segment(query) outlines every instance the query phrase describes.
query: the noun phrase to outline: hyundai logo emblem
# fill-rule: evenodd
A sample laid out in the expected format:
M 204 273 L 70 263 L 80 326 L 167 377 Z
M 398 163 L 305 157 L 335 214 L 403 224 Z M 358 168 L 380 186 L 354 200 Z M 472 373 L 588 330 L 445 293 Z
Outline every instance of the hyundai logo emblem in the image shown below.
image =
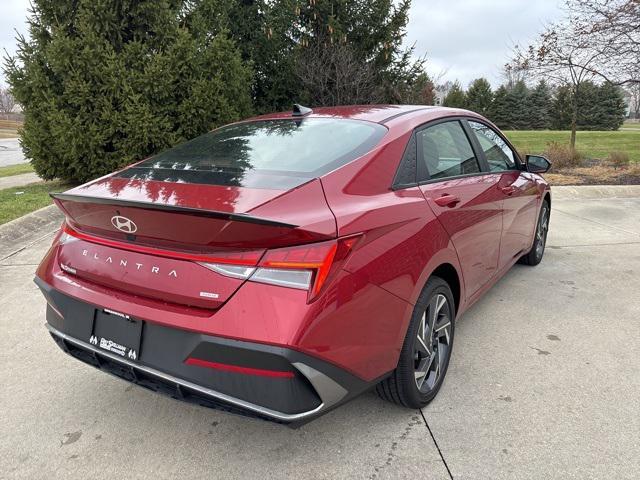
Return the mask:
M 130 219 L 123 216 L 116 215 L 111 218 L 111 222 L 115 228 L 126 233 L 131 234 L 137 232 L 137 225 Z

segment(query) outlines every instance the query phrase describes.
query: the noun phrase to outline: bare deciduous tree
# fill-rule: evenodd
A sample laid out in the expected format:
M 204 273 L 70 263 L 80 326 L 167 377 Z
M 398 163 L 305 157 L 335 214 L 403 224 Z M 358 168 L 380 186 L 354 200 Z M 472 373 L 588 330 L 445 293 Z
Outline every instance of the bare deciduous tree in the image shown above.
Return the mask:
M 14 98 L 9 89 L 4 87 L 0 87 L 0 112 L 5 114 L 12 113 L 15 107 L 16 103 Z
M 575 148 L 578 111 L 578 92 L 585 81 L 600 79 L 619 85 L 640 83 L 640 0 L 565 0 L 568 17 L 563 23 L 549 24 L 534 44 L 525 49 L 515 48 L 514 57 L 509 66 L 514 72 L 523 69 L 556 84 L 569 84 L 572 91 L 571 147 Z
M 508 90 L 512 90 L 517 83 L 521 81 L 527 84 L 530 74 L 528 67 L 515 63 L 507 63 L 504 67 L 502 73 L 503 83 Z
M 380 102 L 384 96 L 380 85 L 376 84 L 376 76 L 373 65 L 358 59 L 348 44 L 327 42 L 326 39 L 318 39 L 302 50 L 296 64 L 296 73 L 299 80 L 308 94 L 310 103 L 319 106 L 327 106 L 372 103 Z
M 568 28 L 553 26 L 544 31 L 540 36 L 537 43 L 525 49 L 515 48 L 512 66 L 514 70 L 522 69 L 528 71 L 537 76 L 557 85 L 569 85 L 572 91 L 571 100 L 572 106 L 570 147 L 575 148 L 579 104 L 578 103 L 580 87 L 587 81 L 592 80 L 596 75 L 594 68 L 604 55 L 600 52 L 592 50 L 590 43 L 582 37 L 574 35 Z
M 588 67 L 593 73 L 607 81 L 619 85 L 640 83 L 640 1 L 636 0 L 565 0 L 572 32 L 589 43 L 592 50 L 599 54 L 598 63 Z
M 636 83 L 631 85 L 628 89 L 630 96 L 630 110 L 634 119 L 640 119 L 640 83 Z

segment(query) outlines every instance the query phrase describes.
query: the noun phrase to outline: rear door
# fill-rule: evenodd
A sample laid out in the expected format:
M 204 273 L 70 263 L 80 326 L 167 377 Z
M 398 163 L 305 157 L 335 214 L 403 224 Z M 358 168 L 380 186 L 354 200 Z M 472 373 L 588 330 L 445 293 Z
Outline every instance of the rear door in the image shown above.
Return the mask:
M 449 234 L 458 254 L 467 291 L 471 296 L 492 278 L 498 267 L 500 241 L 502 229 L 502 200 L 496 193 L 497 177 L 490 175 L 483 168 L 483 163 L 473 150 L 470 138 L 472 134 L 462 120 L 455 119 L 430 124 L 416 132 L 418 155 L 418 178 L 423 195 Z
M 489 126 L 477 121 L 469 120 L 468 124 L 477 139 L 491 174 L 492 181 L 497 182 L 497 188 L 496 195 L 503 200 L 503 225 L 498 268 L 505 267 L 515 258 L 530 248 L 534 231 L 539 193 L 532 176 L 523 169 L 516 153 L 499 133 Z

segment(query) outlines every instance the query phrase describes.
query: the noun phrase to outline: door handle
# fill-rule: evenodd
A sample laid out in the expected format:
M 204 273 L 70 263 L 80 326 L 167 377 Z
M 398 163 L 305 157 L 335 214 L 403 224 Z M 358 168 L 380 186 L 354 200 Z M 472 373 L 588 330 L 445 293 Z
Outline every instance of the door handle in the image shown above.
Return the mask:
M 505 186 L 503 187 L 499 187 L 501 191 L 505 194 L 509 196 L 512 195 L 516 191 L 515 187 L 511 186 Z
M 445 194 L 440 197 L 439 197 L 434 200 L 436 204 L 442 207 L 446 207 L 451 208 L 455 206 L 461 201 L 459 197 L 454 195 Z

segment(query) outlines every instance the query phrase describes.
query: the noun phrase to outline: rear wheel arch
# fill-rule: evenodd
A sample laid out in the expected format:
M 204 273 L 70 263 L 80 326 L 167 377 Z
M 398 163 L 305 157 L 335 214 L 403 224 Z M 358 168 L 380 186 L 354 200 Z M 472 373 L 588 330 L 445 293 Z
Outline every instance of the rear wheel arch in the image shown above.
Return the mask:
M 449 286 L 454 297 L 455 309 L 456 315 L 459 310 L 461 302 L 461 281 L 457 270 L 451 263 L 443 263 L 436 268 L 429 276 L 429 278 L 436 276 L 444 280 Z

